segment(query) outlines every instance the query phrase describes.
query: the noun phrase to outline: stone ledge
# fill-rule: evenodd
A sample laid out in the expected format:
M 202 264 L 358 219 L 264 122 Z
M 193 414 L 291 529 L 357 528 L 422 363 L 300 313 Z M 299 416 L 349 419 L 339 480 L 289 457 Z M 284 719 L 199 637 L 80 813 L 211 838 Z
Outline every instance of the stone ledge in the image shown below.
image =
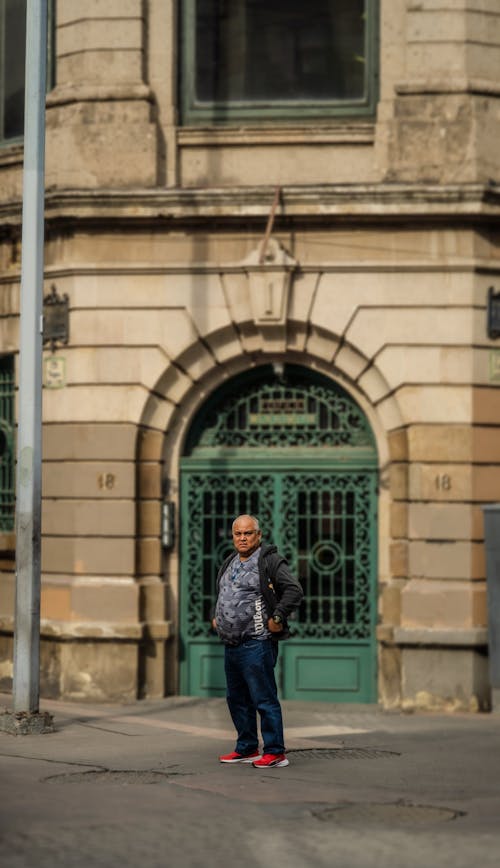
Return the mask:
M 145 84 L 121 83 L 113 83 L 112 85 L 96 83 L 92 85 L 66 84 L 56 86 L 46 97 L 46 108 L 78 102 L 123 101 L 138 100 L 144 100 L 152 102 L 154 98 L 151 89 Z
M 0 151 L 0 167 L 7 167 L 13 165 L 23 166 L 24 156 L 24 145 L 22 141 L 18 141 L 5 146 Z
M 172 632 L 172 622 L 168 621 L 156 621 L 152 622 L 146 622 L 142 625 L 143 629 L 143 638 L 155 641 L 165 640 L 171 638 Z
M 136 640 L 142 638 L 142 624 L 134 623 L 115 624 L 106 622 L 75 622 L 53 621 L 42 621 L 40 628 L 40 634 L 42 638 L 52 638 L 64 640 L 80 639 L 97 640 Z
M 395 627 L 393 633 L 394 643 L 398 645 L 415 646 L 433 646 L 470 648 L 488 647 L 488 629 L 483 627 L 468 629 L 448 629 Z
M 405 95 L 434 94 L 440 95 L 461 94 L 496 96 L 500 95 L 500 84 L 496 81 L 490 79 L 458 77 L 445 78 L 421 79 L 401 81 L 395 84 L 395 93 Z
M 177 129 L 177 137 L 180 146 L 204 147 L 208 146 L 255 145 L 261 146 L 298 144 L 309 145 L 318 143 L 365 144 L 373 144 L 375 133 L 375 124 L 363 122 L 357 123 L 343 123 L 320 125 L 316 123 L 295 125 L 248 127 L 186 127 Z
M 393 625 L 379 624 L 376 628 L 376 636 L 377 640 L 383 644 L 388 645 L 394 645 L 394 629 L 395 629 Z
M 50 620 L 42 620 L 40 626 L 40 639 L 54 639 L 64 641 L 78 640 L 103 641 L 138 641 L 142 639 L 163 640 L 171 638 L 172 632 L 172 621 L 161 621 L 115 624 L 107 622 L 73 622 Z M 10 616 L 0 616 L 0 633 L 14 634 L 14 618 Z
M 471 183 L 465 184 L 382 183 L 378 184 L 345 184 L 285 185 L 281 192 L 285 219 L 314 217 L 316 221 L 329 220 L 332 216 L 358 220 L 428 219 L 433 216 L 459 221 L 466 217 L 488 218 L 500 216 L 500 185 Z M 46 221 L 69 220 L 73 221 L 114 219 L 137 223 L 153 220 L 157 228 L 163 220 L 168 226 L 174 221 L 208 219 L 261 219 L 268 216 L 275 188 L 268 186 L 235 186 L 226 188 L 177 188 L 166 189 L 134 187 L 128 189 L 104 188 L 94 190 L 78 189 L 48 190 L 45 197 Z M 3 224 L 20 225 L 22 203 L 20 199 L 0 203 L 0 219 Z

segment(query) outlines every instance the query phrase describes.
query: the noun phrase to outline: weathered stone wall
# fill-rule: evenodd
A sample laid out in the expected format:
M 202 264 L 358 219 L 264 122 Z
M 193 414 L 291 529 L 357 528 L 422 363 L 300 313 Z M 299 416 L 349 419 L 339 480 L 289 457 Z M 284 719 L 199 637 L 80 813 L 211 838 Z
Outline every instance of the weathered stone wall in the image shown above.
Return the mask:
M 500 159 L 495 143 L 499 133 L 500 12 L 496 0 L 447 0 L 443 3 L 432 0 L 407 3 L 404 30 L 405 57 L 403 77 L 395 84 L 395 97 L 386 177 L 403 180 L 449 183 L 487 182 L 499 177 Z
M 66 0 L 58 3 L 56 26 L 56 85 L 47 98 L 46 187 L 75 188 L 150 186 L 155 185 L 157 176 L 156 155 L 157 146 L 152 91 L 145 81 L 145 25 L 142 0 L 91 0 L 83 6 L 78 0 Z
M 44 391 L 43 560 L 42 620 L 50 637 L 100 640 L 111 654 L 120 654 L 121 642 L 143 643 L 143 690 L 159 693 L 175 685 L 174 662 L 163 669 L 162 645 L 176 632 L 178 587 L 176 551 L 167 560 L 161 545 L 160 507 L 165 491 L 175 492 L 182 441 L 195 408 L 222 379 L 267 357 L 288 359 L 319 367 L 348 386 L 367 413 L 377 436 L 382 468 L 379 553 L 381 621 L 378 634 L 389 660 L 401 645 L 414 666 L 420 645 L 484 645 L 485 577 L 480 504 L 497 496 L 500 458 L 494 426 L 498 424 L 497 389 L 490 381 L 490 348 L 485 336 L 485 305 L 488 277 L 474 274 L 474 233 L 469 230 L 357 227 L 279 233 L 279 239 L 295 268 L 285 320 L 279 330 L 258 322 L 253 301 L 256 270 L 245 264 L 260 241 L 257 233 L 172 233 L 155 228 L 121 235 L 91 231 L 52 241 L 47 250 L 48 279 L 70 298 L 71 342 L 56 354 L 65 361 L 65 386 Z M 6 340 L 15 343 L 16 317 L 5 320 Z M 477 695 L 472 683 L 464 690 L 471 698 Z M 402 699 L 412 703 L 417 697 L 403 693 Z
M 500 179 L 498 140 L 499 13 L 495 0 L 380 2 L 380 99 L 374 119 L 242 127 L 181 128 L 177 117 L 177 3 L 158 0 L 89 1 L 59 0 L 57 7 L 57 82 L 47 101 L 46 293 L 53 284 L 70 299 L 70 343 L 56 352 L 62 382 L 54 389 L 45 352 L 43 507 L 42 673 L 45 692 L 77 698 L 160 696 L 177 688 L 178 544 L 167 554 L 161 544 L 161 504 L 166 495 L 175 502 L 178 488 L 178 462 L 193 414 L 214 388 L 229 377 L 264 360 L 288 360 L 314 367 L 341 382 L 360 403 L 375 432 L 380 459 L 379 560 L 380 612 L 380 697 L 385 704 L 475 708 L 488 705 L 485 580 L 481 503 L 498 499 L 500 481 L 498 348 L 485 333 L 487 289 L 499 275 L 499 202 L 493 181 Z M 0 351 L 17 353 L 19 324 L 21 148 L 17 145 L 0 152 Z M 261 277 L 258 255 L 276 184 L 282 186 L 272 239 L 274 280 L 291 273 L 290 293 L 282 321 L 271 324 L 260 317 L 257 302 Z M 7 643 L 13 620 L 13 536 L 1 538 L 0 628 Z M 4 685 L 10 673 L 8 660 L 0 671 Z

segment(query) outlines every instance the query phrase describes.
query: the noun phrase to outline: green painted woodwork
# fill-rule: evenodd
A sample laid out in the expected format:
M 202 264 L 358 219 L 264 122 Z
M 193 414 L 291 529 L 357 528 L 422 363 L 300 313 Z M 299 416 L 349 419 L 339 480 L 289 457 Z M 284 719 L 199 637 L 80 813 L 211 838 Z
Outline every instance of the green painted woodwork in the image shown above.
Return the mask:
M 182 0 L 180 21 L 180 103 L 182 124 L 223 124 L 320 120 L 355 117 L 373 117 L 378 96 L 379 61 L 378 56 L 379 0 L 313 0 L 306 5 L 300 0 L 288 0 L 287 4 L 271 0 Z
M 217 568 L 232 549 L 231 525 L 236 514 L 247 513 L 258 515 L 265 540 L 274 542 L 285 555 L 304 587 L 304 600 L 292 623 L 292 639 L 280 645 L 280 676 L 283 697 L 335 701 L 374 701 L 376 697 L 376 670 L 375 659 L 377 466 L 372 433 L 361 410 L 346 392 L 327 379 L 290 365 L 283 380 L 277 380 L 271 368 L 261 368 L 219 390 L 201 411 L 194 424 L 181 465 L 182 564 L 181 569 L 181 692 L 203 696 L 224 695 L 223 649 L 211 630 L 210 615 L 214 600 Z
M 287 698 L 309 701 L 354 702 L 367 702 L 376 700 L 374 654 L 371 642 L 351 644 L 316 642 L 305 641 L 298 643 L 291 639 L 286 644 L 283 655 L 282 678 L 282 695 Z

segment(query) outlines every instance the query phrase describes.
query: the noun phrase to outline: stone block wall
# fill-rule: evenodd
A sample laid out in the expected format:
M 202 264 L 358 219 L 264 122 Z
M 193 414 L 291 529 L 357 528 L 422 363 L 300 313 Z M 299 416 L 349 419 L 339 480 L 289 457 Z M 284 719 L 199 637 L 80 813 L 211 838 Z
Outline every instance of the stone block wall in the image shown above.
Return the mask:
M 500 18 L 496 0 L 451 0 L 442 4 L 429 0 L 407 4 L 404 29 L 405 37 L 404 73 L 396 85 L 391 127 L 387 178 L 444 183 L 486 182 L 497 177 L 500 166 L 495 141 L 498 137 L 498 102 L 500 95 L 498 72 L 500 64 Z
M 380 614 L 380 696 L 385 705 L 487 707 L 485 573 L 481 503 L 499 499 L 500 484 L 498 344 L 486 337 L 486 293 L 500 273 L 498 234 L 500 161 L 498 148 L 500 21 L 496 0 L 380 1 L 380 99 L 373 119 L 239 126 L 179 127 L 177 3 L 158 0 L 60 1 L 57 5 L 57 78 L 47 100 L 46 293 L 53 282 L 70 299 L 70 343 L 55 353 L 64 360 L 62 388 L 45 383 L 44 416 L 42 637 L 44 679 L 52 695 L 101 697 L 115 661 L 114 696 L 159 695 L 176 690 L 178 615 L 178 546 L 167 552 L 160 541 L 162 500 L 178 498 L 178 462 L 193 413 L 216 387 L 239 371 L 264 361 L 288 360 L 321 370 L 348 388 L 367 414 L 376 436 L 380 462 L 379 558 Z M 14 145 L 0 152 L 0 351 L 18 352 L 22 146 Z M 0 614 L 5 643 L 13 626 L 13 542 L 1 542 Z M 289 289 L 284 314 L 274 324 L 259 313 L 259 293 L 283 280 Z M 281 189 L 270 248 L 276 256 L 263 282 L 259 252 L 277 184 Z
M 85 3 L 85 8 L 73 0 L 64 0 L 57 4 L 55 45 L 56 49 L 56 85 L 47 97 L 46 187 L 75 188 L 153 186 L 157 179 L 157 134 L 155 125 L 152 92 L 145 80 L 145 35 L 144 4 L 139 0 Z
M 425 647 L 447 649 L 451 666 L 455 645 L 481 657 L 485 642 L 485 573 L 480 504 L 496 497 L 498 466 L 496 387 L 490 378 L 489 354 L 497 350 L 484 336 L 487 278 L 474 274 L 474 234 L 465 230 L 355 227 L 279 234 L 279 243 L 295 266 L 282 326 L 272 326 L 258 319 L 251 252 L 259 247 L 258 233 L 171 232 L 150 227 L 124 236 L 92 231 L 55 239 L 47 248 L 48 279 L 70 296 L 70 346 L 56 351 L 65 361 L 64 387 L 44 390 L 43 559 L 42 623 L 49 640 L 100 642 L 114 658 L 124 642 L 135 648 L 138 694 L 159 695 L 176 687 L 176 647 L 167 637 L 177 635 L 178 551 L 166 553 L 161 546 L 161 505 L 166 493 L 175 500 L 183 439 L 195 409 L 221 380 L 266 358 L 291 360 L 318 368 L 348 386 L 367 414 L 377 437 L 381 468 L 379 552 L 381 672 L 383 701 L 414 703 L 432 695 L 422 666 L 422 689 L 415 694 L 403 674 L 410 659 L 414 673 Z M 472 708 L 486 705 L 484 664 L 480 680 L 463 687 Z M 16 316 L 7 320 L 6 337 L 15 344 Z M 4 593 L 12 602 L 11 577 L 3 576 Z M 101 687 L 87 682 L 88 696 L 97 695 Z M 446 696 L 433 696 L 433 703 L 452 701 Z

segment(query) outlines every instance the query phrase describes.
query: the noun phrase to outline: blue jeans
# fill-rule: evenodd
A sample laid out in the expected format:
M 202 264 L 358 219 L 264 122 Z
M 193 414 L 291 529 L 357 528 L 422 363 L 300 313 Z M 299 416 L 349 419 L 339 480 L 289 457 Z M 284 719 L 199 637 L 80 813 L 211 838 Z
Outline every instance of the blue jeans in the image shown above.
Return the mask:
M 238 735 L 235 750 L 242 755 L 246 755 L 258 749 L 257 711 L 260 717 L 261 732 L 264 745 L 264 753 L 279 754 L 285 752 L 284 743 L 282 713 L 278 698 L 274 670 L 278 654 L 277 642 L 270 639 L 261 640 L 249 639 L 237 646 L 225 646 L 225 669 L 227 688 L 227 702 L 232 719 Z

